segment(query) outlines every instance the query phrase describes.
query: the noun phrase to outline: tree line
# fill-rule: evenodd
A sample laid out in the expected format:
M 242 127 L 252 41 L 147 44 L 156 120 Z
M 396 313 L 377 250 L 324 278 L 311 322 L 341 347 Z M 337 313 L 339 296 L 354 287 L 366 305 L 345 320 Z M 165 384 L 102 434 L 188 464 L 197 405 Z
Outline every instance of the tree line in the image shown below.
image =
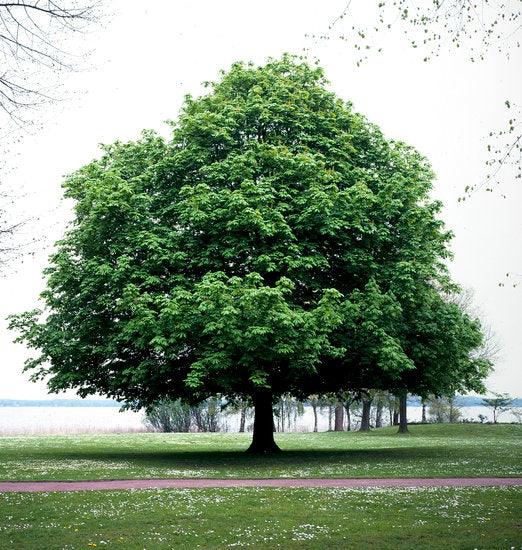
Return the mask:
M 305 414 L 305 408 L 309 407 L 313 414 L 312 432 L 319 432 L 319 415 L 327 416 L 327 431 L 357 431 L 364 432 L 374 428 L 399 425 L 399 401 L 397 397 L 385 392 L 376 392 L 372 395 L 363 397 L 349 394 L 342 395 L 312 395 L 305 401 L 300 401 L 289 395 L 280 397 L 273 406 L 274 419 L 273 432 L 299 431 L 298 422 Z M 252 430 L 253 408 L 247 401 L 229 403 L 219 398 L 214 397 L 197 404 L 190 404 L 181 400 L 161 400 L 148 410 L 145 417 L 145 426 L 159 432 L 208 432 L 229 431 L 229 419 L 234 414 L 238 421 L 237 432 L 242 433 Z M 478 420 L 464 418 L 456 396 L 430 397 L 420 400 L 421 420 L 414 423 L 440 423 L 475 422 Z M 493 423 L 497 423 L 501 414 L 510 411 L 521 421 L 521 412 L 513 407 L 514 401 L 509 395 L 495 393 L 492 397 L 483 399 L 480 404 L 491 409 Z M 489 419 L 484 415 L 479 413 L 478 421 L 482 423 Z M 308 431 L 308 426 L 303 426 L 304 431 Z

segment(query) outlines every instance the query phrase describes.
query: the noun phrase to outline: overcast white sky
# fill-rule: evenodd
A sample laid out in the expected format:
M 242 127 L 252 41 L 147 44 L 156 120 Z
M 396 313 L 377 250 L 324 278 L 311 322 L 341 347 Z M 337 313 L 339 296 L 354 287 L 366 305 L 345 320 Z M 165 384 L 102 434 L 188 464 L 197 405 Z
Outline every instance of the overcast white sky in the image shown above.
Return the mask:
M 71 207 L 61 200 L 61 177 L 98 155 L 97 143 L 135 138 L 144 127 L 166 131 L 162 121 L 176 117 L 185 93 L 200 93 L 202 81 L 215 79 L 219 70 L 240 59 L 260 62 L 284 52 L 302 53 L 304 46 L 325 68 L 333 90 L 378 124 L 390 138 L 401 139 L 416 147 L 429 158 L 438 176 L 434 196 L 444 201 L 444 220 L 455 233 L 451 270 L 457 282 L 474 290 L 476 303 L 497 334 L 503 351 L 487 384 L 490 389 L 522 396 L 522 341 L 520 334 L 522 302 L 522 276 L 518 288 L 498 286 L 508 272 L 522 274 L 521 229 L 522 183 L 515 184 L 509 170 L 501 184 L 502 193 L 479 192 L 463 203 L 456 202 L 466 184 L 478 183 L 485 173 L 487 133 L 506 124 L 505 98 L 522 104 L 522 71 L 522 51 L 515 51 L 509 63 L 503 54 L 491 55 L 485 62 L 472 64 L 461 52 L 444 53 L 433 62 L 423 63 L 419 51 L 410 48 L 399 32 L 391 32 L 381 41 L 384 51 L 357 69 L 353 47 L 339 40 L 317 41 L 307 39 L 304 34 L 324 31 L 346 4 L 345 0 L 325 2 L 304 0 L 272 1 L 159 1 L 151 2 L 111 2 L 112 17 L 103 28 L 80 39 L 92 50 L 87 70 L 67 76 L 63 88 L 69 91 L 69 99 L 42 112 L 43 127 L 11 147 L 9 162 L 14 169 L 3 179 L 24 193 L 15 207 L 41 219 L 27 228 L 41 236 L 41 251 L 0 280 L 0 398 L 47 398 L 45 384 L 32 384 L 21 370 L 29 352 L 24 346 L 13 344 L 4 320 L 7 314 L 34 308 L 43 285 L 41 275 L 51 243 L 61 236 Z M 353 2 L 351 15 L 339 23 L 348 31 L 350 20 L 362 19 L 365 0 Z

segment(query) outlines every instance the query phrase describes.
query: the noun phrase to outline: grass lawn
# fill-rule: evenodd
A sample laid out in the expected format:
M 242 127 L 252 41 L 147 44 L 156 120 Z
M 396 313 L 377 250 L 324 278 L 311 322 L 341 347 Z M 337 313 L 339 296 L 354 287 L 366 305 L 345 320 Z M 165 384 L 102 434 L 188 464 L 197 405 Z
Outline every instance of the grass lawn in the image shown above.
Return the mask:
M 8 549 L 80 549 L 114 547 L 129 549 L 196 548 L 233 548 L 238 547 L 308 549 L 313 548 L 432 549 L 519 549 L 522 545 L 520 511 L 522 504 L 522 488 L 354 489 L 266 489 L 157 490 L 63 493 L 8 493 L 0 496 L 0 547 Z
M 244 454 L 250 440 L 250 434 L 160 434 L 156 433 L 109 435 L 27 436 L 0 438 L 0 480 L 70 480 L 178 477 L 433 477 L 522 476 L 522 425 L 437 424 L 410 426 L 411 435 L 401 436 L 396 434 L 396 428 L 384 428 L 365 434 L 352 433 L 278 434 L 276 438 L 284 452 L 276 456 L 257 457 Z

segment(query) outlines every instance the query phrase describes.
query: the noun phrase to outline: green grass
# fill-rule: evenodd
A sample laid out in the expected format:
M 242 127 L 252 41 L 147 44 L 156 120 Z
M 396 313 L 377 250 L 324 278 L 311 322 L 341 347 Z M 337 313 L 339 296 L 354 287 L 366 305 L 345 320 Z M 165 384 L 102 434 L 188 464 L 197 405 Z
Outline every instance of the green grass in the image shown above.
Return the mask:
M 79 549 L 115 547 L 124 549 L 201 548 L 233 548 L 237 547 L 301 549 L 321 548 L 422 549 L 501 549 L 520 548 L 522 544 L 520 517 L 522 490 L 517 488 L 358 489 L 263 489 L 162 490 L 58 493 L 14 493 L 0 494 L 0 548 L 14 549 Z
M 255 548 L 391 548 L 506 549 L 522 547 L 520 513 L 522 506 L 522 488 L 339 489 L 224 489 L 117 491 L 62 493 L 0 493 L 0 548 L 16 549 L 37 548 L 101 548 L 111 546 L 128 549 L 195 548 L 231 548 L 247 546 Z M 5 437 L 0 439 L 0 478 L 5 479 L 90 479 L 158 477 L 307 477 L 522 476 L 522 427 L 513 425 L 413 425 L 409 436 L 396 436 L 396 428 L 376 430 L 370 433 L 279 434 L 276 439 L 285 452 L 275 456 L 257 457 L 244 454 L 251 436 L 239 434 L 157 434 Z
M 258 457 L 245 454 L 251 436 L 247 434 L 146 434 L 0 437 L 0 480 L 68 480 L 177 477 L 431 477 L 522 476 L 522 425 L 508 425 L 452 424 L 440 425 L 411 426 L 411 436 L 396 435 L 396 428 L 385 428 L 365 434 L 351 433 L 278 434 L 277 440 L 284 452 L 276 456 Z

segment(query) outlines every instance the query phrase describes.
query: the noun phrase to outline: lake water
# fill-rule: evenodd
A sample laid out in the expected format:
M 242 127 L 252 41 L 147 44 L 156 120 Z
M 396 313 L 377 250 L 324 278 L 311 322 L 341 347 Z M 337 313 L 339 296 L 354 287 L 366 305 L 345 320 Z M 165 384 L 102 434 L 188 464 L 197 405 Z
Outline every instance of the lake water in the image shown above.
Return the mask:
M 43 434 L 105 433 L 103 432 L 120 433 L 145 431 L 144 414 L 140 412 L 125 411 L 121 413 L 117 407 L 0 407 L 0 435 Z M 298 418 L 296 422 L 289 431 L 296 431 L 305 432 L 313 430 L 313 414 L 310 407 L 306 407 L 304 415 Z M 491 420 L 493 415 L 490 410 L 484 407 L 477 406 L 473 407 L 461 407 L 462 418 L 477 420 L 480 413 Z M 238 415 L 223 415 L 223 425 L 224 431 L 237 431 L 239 424 Z M 421 407 L 409 406 L 408 411 L 408 421 L 421 421 Z M 319 431 L 326 431 L 328 427 L 328 414 L 324 412 L 319 415 Z M 510 411 L 503 413 L 500 417 L 500 422 L 513 422 L 517 420 L 514 414 Z M 386 422 L 389 416 L 384 412 L 383 418 Z M 251 418 L 246 425 L 253 423 Z

